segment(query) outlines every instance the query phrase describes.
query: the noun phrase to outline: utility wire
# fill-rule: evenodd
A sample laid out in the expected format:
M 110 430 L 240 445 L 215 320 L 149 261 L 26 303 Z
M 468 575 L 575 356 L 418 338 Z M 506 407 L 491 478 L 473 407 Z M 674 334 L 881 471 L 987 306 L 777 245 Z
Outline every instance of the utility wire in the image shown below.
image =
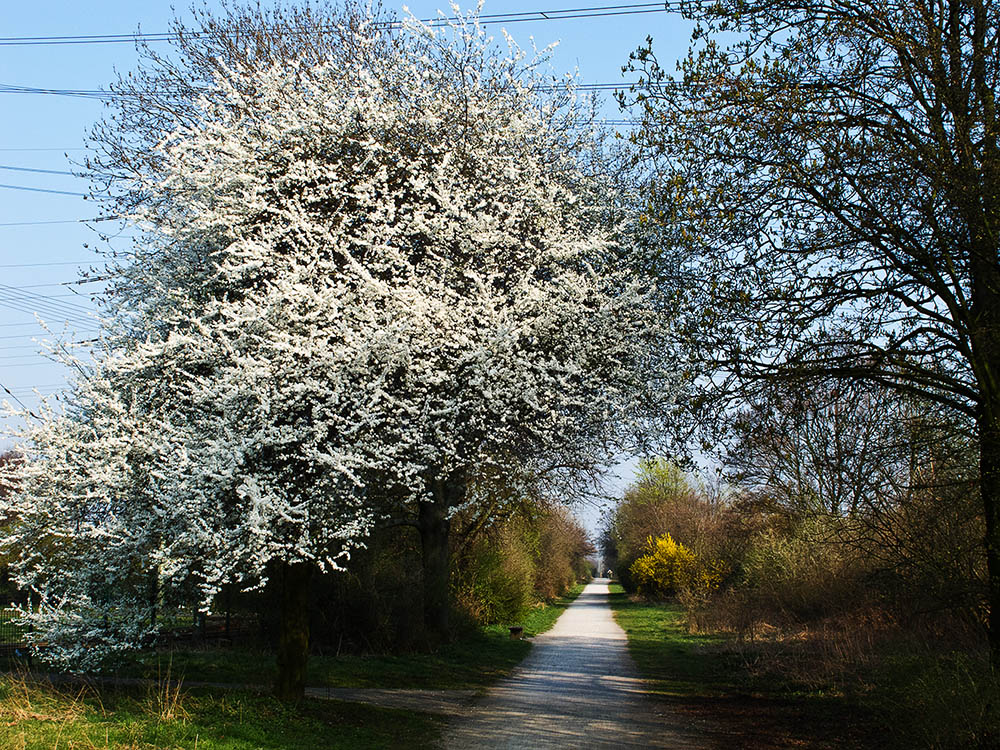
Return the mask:
M 88 196 L 83 193 L 58 190 L 5 184 L 0 184 L 0 188 L 36 192 L 73 196 L 87 198 Z
M 0 336 L 0 341 L 8 341 L 11 339 L 24 339 L 30 336 L 33 338 L 39 334 L 33 332 L 31 333 L 19 333 L 12 336 Z M 8 349 L 21 348 L 21 349 L 33 346 L 35 344 L 17 344 L 13 346 L 0 346 L 0 349 Z M 94 330 L 84 331 L 74 331 L 73 333 L 90 335 L 91 334 L 97 334 L 98 332 L 95 328 Z
M 68 171 L 36 168 L 32 168 L 4 165 L 0 165 L 0 170 L 6 170 L 23 172 L 38 173 L 62 175 L 67 175 L 77 177 L 83 176 L 82 175 Z
M 31 394 L 34 390 L 43 391 L 60 388 L 65 388 L 67 384 L 65 383 L 53 383 L 40 385 L 15 387 L 11 389 L 13 392 L 23 394 L 27 393 Z
M 65 261 L 63 262 L 44 262 L 36 263 L 14 264 L 0 264 L 0 268 L 23 268 L 49 266 L 64 266 L 68 265 L 81 266 L 93 265 L 91 261 Z
M 27 327 L 37 326 L 37 321 L 30 321 L 32 322 L 12 323 L 8 323 L 0 324 L 0 327 L 4 328 L 8 328 Z M 32 333 L 21 334 L 24 335 L 32 335 Z M 56 333 L 54 332 L 46 331 L 46 333 Z M 93 323 L 97 322 L 92 320 L 89 322 Z
M 63 312 L 51 311 L 46 309 L 27 307 L 20 303 L 9 301 L 0 297 L 0 307 L 5 307 L 15 311 L 31 315 L 44 315 L 45 317 L 57 319 L 68 324 L 79 326 L 93 326 L 94 320 L 77 316 L 69 315 Z
M 76 293 L 68 293 L 64 294 L 50 294 L 38 295 L 39 298 L 43 298 L 49 300 L 70 299 L 70 298 L 78 300 L 84 297 L 82 294 Z M 29 287 L 14 287 L 20 290 L 26 289 Z M 40 286 L 50 286 L 48 285 L 37 285 Z M 72 303 L 62 303 L 65 304 L 74 304 Z M 58 286 L 63 286 L 63 284 L 59 284 Z
M 0 227 L 31 226 L 56 224 L 79 223 L 87 223 L 118 220 L 123 218 L 114 214 L 113 216 L 99 217 L 80 219 L 54 220 L 41 220 L 31 221 L 9 222 L 0 223 Z
M 12 346 L 0 346 L 0 352 L 10 352 L 23 351 L 19 354 L 12 354 L 0 357 L 0 359 L 7 359 L 40 356 L 48 352 L 46 349 L 31 345 L 16 345 Z M 90 346 L 95 343 L 98 339 L 80 339 L 71 341 L 59 342 L 64 346 L 68 348 L 76 348 L 84 346 Z M 31 351 L 23 352 L 26 348 Z
M 538 21 L 548 21 L 680 11 L 681 3 L 667 0 L 663 2 L 651 2 L 504 13 L 482 14 L 477 17 L 481 25 Z M 0 38 L 0 46 L 30 46 L 75 44 L 79 45 L 148 42 L 163 42 L 176 39 L 177 34 L 173 32 L 144 33 L 136 32 L 123 34 L 106 34 L 12 37 Z M 417 20 L 429 26 L 446 25 L 460 19 L 453 16 L 439 16 Z M 383 28 L 401 28 L 405 22 L 396 20 L 379 24 Z M 219 32 L 192 32 L 187 33 L 192 37 L 212 36 Z M 314 33 L 317 29 L 307 29 L 299 33 Z
M 57 320 L 79 327 L 93 328 L 96 321 L 82 313 L 76 313 L 34 301 L 26 301 L 22 299 L 0 296 L 0 305 L 15 311 L 34 316 L 39 316 L 51 320 Z
M 51 225 L 60 224 L 79 223 L 94 220 L 78 219 L 69 219 L 67 220 L 48 220 L 32 221 L 6 222 L 0 223 L 0 227 L 38 226 L 43 225 Z
M 4 84 L 0 83 L 0 94 L 26 94 L 45 95 L 86 98 L 108 101 L 144 95 L 163 95 L 171 92 L 144 91 L 137 93 L 128 93 L 98 89 L 68 89 L 46 88 Z M 616 91 L 629 88 L 639 83 L 634 81 L 626 81 L 619 83 L 583 83 L 573 86 L 574 90 L 584 92 Z M 664 81 L 656 83 L 646 83 L 645 86 L 664 89 L 684 85 L 678 81 Z M 536 91 L 552 91 L 562 87 L 558 84 L 541 84 L 532 88 Z
M 1 383 L 0 384 L 0 388 L 4 391 L 20 405 L 25 411 L 29 415 L 33 418 L 39 421 L 42 421 L 40 417 L 30 410 L 11 390 Z
M 73 281 L 56 282 L 22 285 L 16 285 L 18 289 L 30 289 L 54 287 L 61 287 L 75 285 L 79 283 L 78 279 Z M 79 297 L 79 294 L 74 294 L 73 297 Z M 63 295 L 55 295 L 58 296 L 65 296 Z
M 0 346 L 0 351 L 4 351 L 8 352 L 28 349 L 32 350 L 26 353 L 0 356 L 0 359 L 10 359 L 41 356 L 48 352 L 43 348 L 39 348 L 37 345 L 14 345 L 10 346 Z M 100 340 L 96 338 L 91 338 L 87 339 L 79 339 L 67 341 L 57 341 L 52 343 L 63 349 L 85 346 L 91 346 Z
M 5 363 L 4 367 L 26 367 L 47 366 L 51 367 L 55 364 L 52 360 L 35 358 L 36 359 L 23 362 Z
M 0 293 L 12 294 L 25 299 L 45 301 L 52 298 L 48 295 L 42 295 L 34 292 L 30 292 L 18 287 L 0 283 Z M 74 303 L 56 301 L 47 304 L 64 307 L 68 309 L 74 309 L 78 311 L 89 311 L 90 307 Z M 78 295 L 71 295 L 78 298 Z
M 0 360 L 4 361 L 17 359 L 25 361 L 22 363 L 28 363 L 33 361 L 37 358 L 29 354 L 14 354 L 12 355 L 0 355 Z M 35 355 L 41 356 L 37 351 Z M 9 364 L 22 364 L 14 362 Z
M 38 314 L 67 316 L 75 321 L 86 321 L 92 325 L 93 321 L 87 319 L 83 311 L 75 311 L 58 307 L 54 304 L 17 296 L 6 296 L 0 293 L 0 304 L 17 311 L 33 315 Z
M 53 317 L 78 325 L 93 326 L 95 321 L 86 314 L 91 311 L 86 308 L 59 301 L 49 301 L 42 297 L 34 297 L 24 294 L 10 293 L 4 294 L 0 288 L 0 305 L 19 312 L 47 317 Z

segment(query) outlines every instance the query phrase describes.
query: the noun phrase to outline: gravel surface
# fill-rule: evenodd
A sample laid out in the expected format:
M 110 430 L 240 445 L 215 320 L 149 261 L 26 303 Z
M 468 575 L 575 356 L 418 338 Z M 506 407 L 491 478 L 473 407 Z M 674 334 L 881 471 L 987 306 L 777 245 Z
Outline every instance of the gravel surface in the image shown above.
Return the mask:
M 588 586 L 548 632 L 535 638 L 528 658 L 511 677 L 490 690 L 464 717 L 456 719 L 446 732 L 442 746 L 448 750 L 466 750 L 472 748 L 673 748 L 677 750 L 706 747 L 703 736 L 684 726 L 688 722 L 679 714 L 667 713 L 669 709 L 648 699 L 626 648 L 626 635 L 612 617 L 607 579 L 597 579 Z

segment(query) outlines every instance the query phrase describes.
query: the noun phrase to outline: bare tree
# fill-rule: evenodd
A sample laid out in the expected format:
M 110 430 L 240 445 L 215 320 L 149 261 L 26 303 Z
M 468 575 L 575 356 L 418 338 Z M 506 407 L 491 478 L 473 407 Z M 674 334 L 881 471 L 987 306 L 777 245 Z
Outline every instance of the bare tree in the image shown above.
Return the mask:
M 1000 77 L 1000 6 L 990 0 L 792 0 L 695 2 L 683 6 L 699 24 L 694 48 L 680 66 L 684 80 L 672 81 L 647 45 L 633 54 L 633 66 L 644 74 L 634 98 L 644 113 L 644 127 L 635 138 L 657 171 L 650 187 L 651 218 L 661 225 L 679 256 L 671 287 L 684 289 L 689 352 L 701 380 L 698 403 L 703 422 L 773 381 L 833 380 L 862 381 L 936 402 L 974 422 L 979 449 L 979 487 L 985 519 L 991 607 L 990 644 L 995 660 L 1000 661 L 1000 247 L 1000 126 L 994 101 Z M 723 49 L 714 35 L 734 31 L 740 42 Z

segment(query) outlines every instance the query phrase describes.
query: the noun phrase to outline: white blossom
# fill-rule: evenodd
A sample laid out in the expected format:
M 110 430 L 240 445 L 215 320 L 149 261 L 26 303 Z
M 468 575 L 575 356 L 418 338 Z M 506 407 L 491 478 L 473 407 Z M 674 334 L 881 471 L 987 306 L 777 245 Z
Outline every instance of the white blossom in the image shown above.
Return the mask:
M 657 329 L 648 289 L 626 269 L 625 231 L 608 220 L 608 189 L 581 168 L 584 111 L 574 102 L 572 78 L 540 93 L 537 61 L 494 45 L 472 18 L 442 31 L 413 24 L 399 38 L 395 56 L 375 68 L 301 64 L 291 59 L 251 72 L 222 67 L 194 120 L 180 123 L 160 140 L 158 168 L 140 187 L 152 197 L 131 219 L 145 230 L 133 253 L 119 262 L 103 344 L 90 373 L 76 382 L 64 412 L 26 430 L 17 489 L 0 513 L 16 519 L 2 545 L 18 555 L 16 573 L 42 600 L 29 614 L 40 638 L 64 645 L 67 660 L 135 646 L 147 635 L 152 601 L 164 607 L 195 597 L 205 606 L 225 581 L 258 581 L 270 560 L 311 561 L 328 570 L 342 565 L 385 508 L 384 495 L 401 505 L 426 497 L 436 476 L 484 470 L 528 478 L 550 466 L 593 466 L 626 437 L 636 396 L 665 375 L 649 363 Z

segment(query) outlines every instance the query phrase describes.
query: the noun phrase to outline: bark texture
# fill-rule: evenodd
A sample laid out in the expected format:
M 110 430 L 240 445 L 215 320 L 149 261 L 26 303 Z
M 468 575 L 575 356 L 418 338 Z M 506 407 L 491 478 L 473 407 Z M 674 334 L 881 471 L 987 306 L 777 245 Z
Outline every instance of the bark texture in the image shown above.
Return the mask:
M 449 636 L 451 602 L 449 585 L 450 571 L 450 509 L 460 504 L 465 497 L 464 484 L 459 480 L 442 480 L 437 482 L 433 497 L 420 502 L 418 508 L 417 526 L 419 531 L 421 547 L 423 580 L 423 612 L 425 628 L 431 637 L 440 640 L 446 640 Z
M 309 594 L 313 566 L 302 562 L 281 562 L 278 567 L 281 588 L 277 660 L 277 675 L 274 694 L 281 700 L 292 701 L 300 700 L 304 695 L 309 646 Z

